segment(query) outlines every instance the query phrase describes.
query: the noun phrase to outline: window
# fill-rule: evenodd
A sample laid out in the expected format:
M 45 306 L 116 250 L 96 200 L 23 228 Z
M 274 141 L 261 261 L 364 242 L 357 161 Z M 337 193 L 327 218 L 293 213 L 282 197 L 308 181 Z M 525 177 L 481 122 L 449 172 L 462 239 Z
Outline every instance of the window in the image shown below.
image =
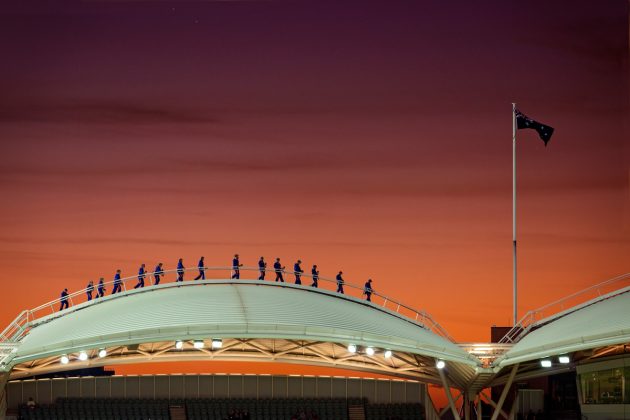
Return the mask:
M 583 404 L 623 404 L 624 400 L 624 368 L 613 368 L 604 370 L 585 373 L 581 374 L 580 378 L 582 390 L 582 400 Z M 626 383 L 630 383 L 630 378 L 628 378 L 630 372 L 630 368 L 625 368 Z M 630 400 L 628 390 L 625 390 L 625 397 L 626 401 Z

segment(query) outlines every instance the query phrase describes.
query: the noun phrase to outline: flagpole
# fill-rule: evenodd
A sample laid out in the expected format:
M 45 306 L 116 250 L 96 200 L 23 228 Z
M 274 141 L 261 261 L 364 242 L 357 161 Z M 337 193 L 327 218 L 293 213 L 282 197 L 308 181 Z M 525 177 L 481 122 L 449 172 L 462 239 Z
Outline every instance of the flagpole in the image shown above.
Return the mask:
M 516 113 L 515 115 L 516 108 L 516 104 L 512 102 L 513 141 L 513 216 L 513 325 L 516 325 L 518 321 L 517 314 L 517 240 L 516 217 Z

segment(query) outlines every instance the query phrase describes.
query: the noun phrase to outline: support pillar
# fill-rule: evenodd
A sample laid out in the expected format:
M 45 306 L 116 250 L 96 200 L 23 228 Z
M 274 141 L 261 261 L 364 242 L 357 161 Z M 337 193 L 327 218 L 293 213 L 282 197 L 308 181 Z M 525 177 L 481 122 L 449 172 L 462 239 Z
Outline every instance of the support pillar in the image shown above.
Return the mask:
M 440 418 L 448 411 L 451 409 L 450 405 L 448 405 L 442 409 L 439 414 Z M 457 403 L 462 396 L 461 392 L 454 400 L 454 403 L 457 404 Z
M 496 410 L 498 406 L 488 395 L 483 392 L 479 395 L 483 395 L 488 403 L 491 407 Z M 504 411 L 501 409 L 499 409 L 499 412 L 502 417 L 506 419 L 508 418 L 508 414 Z
M 481 395 L 480 393 L 477 397 L 477 420 L 482 420 L 482 400 Z
M 443 386 L 453 415 L 454 420 L 461 420 L 461 418 L 456 407 L 451 394 L 449 385 L 446 377 L 444 373 L 443 369 L 438 369 L 439 374 L 442 381 Z
M 513 367 L 511 372 L 502 392 L 499 400 L 497 404 L 497 408 L 494 411 L 491 420 L 497 420 L 499 414 L 502 408 L 504 402 L 507 396 L 508 392 L 511 387 L 513 381 L 519 366 L 518 362 Z
M 471 402 L 467 392 L 466 394 L 465 392 L 464 399 L 464 416 L 465 420 L 471 420 L 471 406 L 470 408 Z

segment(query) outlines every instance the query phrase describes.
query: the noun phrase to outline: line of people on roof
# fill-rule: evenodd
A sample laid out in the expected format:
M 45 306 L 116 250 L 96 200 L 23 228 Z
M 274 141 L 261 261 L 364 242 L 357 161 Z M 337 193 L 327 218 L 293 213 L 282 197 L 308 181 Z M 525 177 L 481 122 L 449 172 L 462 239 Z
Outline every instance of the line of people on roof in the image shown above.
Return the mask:
M 89 282 L 85 290 L 88 301 L 105 296 L 105 285 L 104 278 L 101 277 L 96 288 L 92 280 Z M 278 256 L 273 265 L 273 270 L 276 282 L 284 282 L 284 271 L 286 267 L 282 265 Z M 231 279 L 240 280 L 240 268 L 244 266 L 240 262 L 239 254 L 235 254 L 232 260 L 232 272 Z M 293 270 L 296 285 L 302 285 L 302 276 L 304 272 L 302 268 L 302 261 L 298 259 L 294 264 Z M 145 287 L 145 280 L 147 276 L 146 264 L 142 263 L 138 271 L 138 280 L 133 289 Z M 121 269 L 117 269 L 114 278 L 112 295 L 123 291 Z M 153 285 L 158 285 L 164 276 L 164 264 L 161 262 L 155 266 L 153 273 L 154 281 Z M 205 272 L 207 269 L 203 256 L 201 256 L 197 265 L 199 273 L 193 280 L 205 280 Z M 176 272 L 177 276 L 175 282 L 183 282 L 186 268 L 183 263 L 183 259 L 179 258 L 177 265 Z M 258 262 L 259 274 L 258 280 L 264 281 L 267 270 L 267 263 L 262 255 Z M 60 304 L 61 302 L 60 310 L 69 308 L 69 294 L 66 287 L 61 293 Z M 371 301 L 371 296 L 374 291 L 372 287 L 372 279 L 369 279 L 364 285 L 363 293 L 366 297 L 366 301 Z M 344 285 L 343 272 L 339 271 L 336 277 L 337 288 L 335 292 L 344 294 Z M 311 287 L 318 288 L 319 272 L 317 265 L 313 265 L 311 271 L 312 282 Z M 93 295 L 96 290 L 95 297 Z

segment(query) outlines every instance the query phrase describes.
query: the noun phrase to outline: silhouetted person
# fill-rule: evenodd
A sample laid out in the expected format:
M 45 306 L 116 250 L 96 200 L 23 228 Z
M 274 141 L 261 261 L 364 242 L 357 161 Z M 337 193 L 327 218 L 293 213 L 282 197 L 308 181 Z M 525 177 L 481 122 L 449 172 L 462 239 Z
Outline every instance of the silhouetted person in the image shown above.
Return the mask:
M 313 287 L 317 288 L 318 286 L 319 271 L 317 269 L 317 265 L 313 265 L 311 272 L 312 276 L 313 283 L 312 283 L 311 287 Z
M 104 278 L 102 276 L 99 280 L 98 286 L 97 287 L 97 291 L 96 298 L 103 297 L 105 294 Z
M 364 285 L 364 290 L 363 292 L 366 296 L 366 300 L 371 302 L 371 294 L 373 293 L 372 284 L 372 279 L 368 279 L 368 280 Z
M 155 268 L 154 271 L 154 285 L 158 285 L 160 282 L 161 277 L 164 276 L 163 263 L 160 262 Z
M 116 272 L 114 279 L 114 286 L 112 291 L 112 295 L 118 292 L 122 292 L 121 272 L 120 268 Z
M 280 258 L 276 258 L 276 262 L 274 264 L 274 268 L 276 275 L 275 282 L 281 281 L 279 282 L 284 282 L 282 271 L 285 267 L 281 265 L 280 260 Z
M 194 278 L 194 280 L 198 280 L 200 279 L 205 280 L 205 268 L 204 257 L 202 256 L 199 261 L 198 264 L 199 274 L 198 276 Z
M 298 261 L 294 264 L 295 284 L 301 285 L 301 276 L 303 272 L 303 271 L 301 267 L 301 260 L 296 260 Z
M 340 270 L 336 277 L 337 285 L 337 292 L 343 294 L 344 294 L 344 288 L 343 290 L 344 281 L 342 277 L 343 272 L 341 271 Z
M 144 281 L 146 274 L 145 264 L 143 262 L 140 267 L 138 273 L 138 282 L 134 287 L 134 289 L 139 288 L 143 288 L 145 284 Z
M 184 279 L 184 274 L 185 268 L 183 264 L 183 260 L 181 257 L 178 261 L 177 268 L 177 272 L 178 276 L 176 280 L 176 282 L 182 282 Z
M 36 406 L 36 402 L 34 401 L 33 397 L 29 397 L 28 401 L 27 401 L 26 405 L 29 410 L 34 410 Z
M 232 279 L 240 279 L 240 267 L 242 267 L 242 265 L 239 260 L 239 255 L 235 253 L 232 263 L 233 270 Z
M 266 261 L 264 261 L 264 257 L 261 256 L 259 261 L 258 263 L 260 274 L 258 280 L 264 280 L 265 278 L 266 269 L 267 265 Z
M 58 310 L 62 311 L 61 310 L 69 308 L 68 297 L 68 292 L 66 287 L 61 293 L 60 303 L 61 301 L 60 309 Z
M 90 280 L 86 288 L 87 301 L 91 301 L 92 299 L 92 294 L 94 290 L 94 288 L 93 281 Z

